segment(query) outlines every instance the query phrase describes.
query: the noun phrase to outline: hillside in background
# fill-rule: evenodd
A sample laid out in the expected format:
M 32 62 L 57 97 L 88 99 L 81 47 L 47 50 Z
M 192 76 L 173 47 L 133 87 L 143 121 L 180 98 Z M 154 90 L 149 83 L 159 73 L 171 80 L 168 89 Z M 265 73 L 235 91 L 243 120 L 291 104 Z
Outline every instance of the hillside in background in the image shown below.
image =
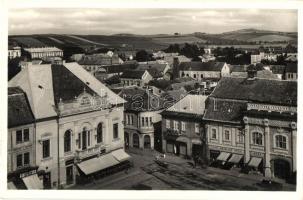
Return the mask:
M 48 34 L 13 36 L 9 36 L 9 43 L 15 43 L 23 47 L 32 47 L 55 46 L 62 49 L 67 53 L 66 57 L 74 53 L 80 53 L 91 49 L 102 48 L 136 49 L 135 50 L 141 49 L 150 50 L 158 50 L 166 48 L 171 44 L 178 44 L 193 43 L 201 45 L 199 46 L 208 45 L 250 45 L 263 44 L 288 43 L 297 44 L 297 33 L 282 32 L 251 29 L 243 29 L 235 31 L 226 32 L 219 34 L 210 34 L 199 32 L 188 34 L 180 34 L 176 33 L 171 35 L 167 34 L 147 35 L 124 34 L 126 33 L 111 35 L 86 35 Z

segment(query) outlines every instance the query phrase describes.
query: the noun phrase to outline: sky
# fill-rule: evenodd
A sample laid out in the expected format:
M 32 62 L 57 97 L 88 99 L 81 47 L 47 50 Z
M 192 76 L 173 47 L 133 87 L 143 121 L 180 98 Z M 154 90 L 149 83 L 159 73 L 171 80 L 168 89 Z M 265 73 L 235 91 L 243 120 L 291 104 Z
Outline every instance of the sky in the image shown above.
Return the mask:
M 91 34 L 106 35 L 122 33 L 141 34 L 171 34 L 177 32 L 183 34 L 196 32 L 219 33 L 249 28 L 278 31 L 291 32 L 297 32 L 297 24 L 298 18 L 296 10 L 273 10 L 251 9 L 170 9 L 148 8 L 139 8 L 135 9 L 117 8 L 80 9 L 34 8 L 26 9 L 13 9 L 9 10 L 8 21 L 8 26 L 9 35 L 40 34 L 54 33 L 55 34 Z

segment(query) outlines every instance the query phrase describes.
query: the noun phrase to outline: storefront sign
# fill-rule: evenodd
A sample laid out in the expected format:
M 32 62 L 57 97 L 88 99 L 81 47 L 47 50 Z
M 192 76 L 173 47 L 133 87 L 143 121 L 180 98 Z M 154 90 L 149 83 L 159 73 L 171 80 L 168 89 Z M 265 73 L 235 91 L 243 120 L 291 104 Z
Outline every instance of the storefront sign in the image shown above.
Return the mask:
M 242 154 L 244 154 L 244 150 L 227 147 L 215 146 L 209 146 L 210 149 L 215 150 L 223 151 L 228 152 Z
M 25 172 L 20 174 L 20 178 L 22 178 L 36 174 L 38 172 L 35 170 L 30 170 L 32 171 Z

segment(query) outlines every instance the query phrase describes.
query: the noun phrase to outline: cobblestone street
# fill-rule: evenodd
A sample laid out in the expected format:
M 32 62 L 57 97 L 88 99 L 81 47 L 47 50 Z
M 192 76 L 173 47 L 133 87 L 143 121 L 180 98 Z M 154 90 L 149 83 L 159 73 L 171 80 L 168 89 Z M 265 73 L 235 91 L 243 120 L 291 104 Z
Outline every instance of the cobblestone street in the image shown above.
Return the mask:
M 249 174 L 245 174 L 241 173 L 236 169 L 227 170 L 211 167 L 204 169 L 199 167 L 193 168 L 189 160 L 184 159 L 171 155 L 166 155 L 165 160 L 168 164 L 167 168 L 158 165 L 154 160 L 156 155 L 160 155 L 158 152 L 149 150 L 129 149 L 128 153 L 131 155 L 134 162 L 134 167 L 127 172 L 123 171 L 107 177 L 97 180 L 93 183 L 83 185 L 77 185 L 70 189 L 102 189 L 143 190 L 205 190 L 243 190 L 250 191 L 259 190 L 263 191 L 268 190 L 274 190 L 295 191 L 295 185 L 283 183 L 282 189 L 273 187 L 269 189 L 260 184 L 263 178 L 263 175 Z

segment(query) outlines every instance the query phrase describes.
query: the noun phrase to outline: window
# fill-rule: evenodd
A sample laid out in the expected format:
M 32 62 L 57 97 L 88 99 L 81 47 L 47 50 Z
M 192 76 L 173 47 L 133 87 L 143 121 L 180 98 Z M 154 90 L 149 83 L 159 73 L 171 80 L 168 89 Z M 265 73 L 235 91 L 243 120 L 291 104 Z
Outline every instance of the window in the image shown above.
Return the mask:
M 18 156 L 17 154 L 17 161 L 16 159 L 17 163 L 17 167 L 22 167 L 23 166 L 22 155 L 23 154 L 19 154 Z
M 150 117 L 150 126 L 152 126 L 153 122 L 152 121 L 152 117 Z
M 118 123 L 114 123 L 116 124 L 113 124 L 113 137 L 114 139 L 118 138 Z
M 217 111 L 217 103 L 216 99 L 213 100 L 214 104 L 214 111 Z
M 169 129 L 170 129 L 170 120 L 166 119 L 166 128 Z
M 225 130 L 224 135 L 225 140 L 228 140 L 229 142 L 230 138 L 230 134 L 229 130 Z
M 179 130 L 179 125 L 178 121 L 174 121 L 174 130 Z
M 148 117 L 145 117 L 146 126 L 149 126 L 148 121 Z
M 80 105 L 85 106 L 86 105 L 90 105 L 90 100 L 88 96 L 83 96 L 81 100 L 81 101 Z
M 142 117 L 141 121 L 142 119 L 142 123 L 141 125 L 143 128 L 144 124 L 144 117 Z
M 48 158 L 50 155 L 50 140 L 44 140 L 42 144 L 43 148 L 42 150 L 43 152 L 42 151 L 43 157 L 44 158 Z
M 195 74 L 193 76 L 196 80 L 197 75 Z
M 203 79 L 203 74 L 201 74 L 201 79 Z
M 64 135 L 64 152 L 70 152 L 71 150 L 71 131 L 69 130 L 67 130 Z
M 197 123 L 195 123 L 195 133 L 199 133 L 199 124 Z
M 23 141 L 25 142 L 29 141 L 29 129 L 24 129 L 23 132 Z
M 17 130 L 16 133 L 16 143 L 19 144 L 17 143 L 22 143 L 22 130 Z
M 186 130 L 186 123 L 185 122 L 181 122 L 181 130 L 184 131 Z
M 25 153 L 24 154 L 24 165 L 29 165 L 30 163 L 30 159 L 29 152 Z
M 282 135 L 276 135 L 275 138 L 275 143 L 277 148 L 287 149 L 287 146 L 286 137 Z
M 102 123 L 99 123 L 97 127 L 97 143 L 101 143 L 103 140 L 103 132 L 102 127 L 103 129 Z
M 263 140 L 263 135 L 261 133 L 257 132 L 253 132 L 252 136 L 253 138 L 253 144 L 258 145 L 262 145 L 263 143 L 262 138 Z
M 211 135 L 211 139 L 217 139 L 217 134 L 216 129 L 212 129 Z
M 16 133 L 16 143 L 18 144 L 24 142 L 28 142 L 29 140 L 29 129 L 27 128 L 22 130 L 17 130 Z
M 134 124 L 133 119 L 133 115 L 131 115 L 131 125 L 133 125 Z

